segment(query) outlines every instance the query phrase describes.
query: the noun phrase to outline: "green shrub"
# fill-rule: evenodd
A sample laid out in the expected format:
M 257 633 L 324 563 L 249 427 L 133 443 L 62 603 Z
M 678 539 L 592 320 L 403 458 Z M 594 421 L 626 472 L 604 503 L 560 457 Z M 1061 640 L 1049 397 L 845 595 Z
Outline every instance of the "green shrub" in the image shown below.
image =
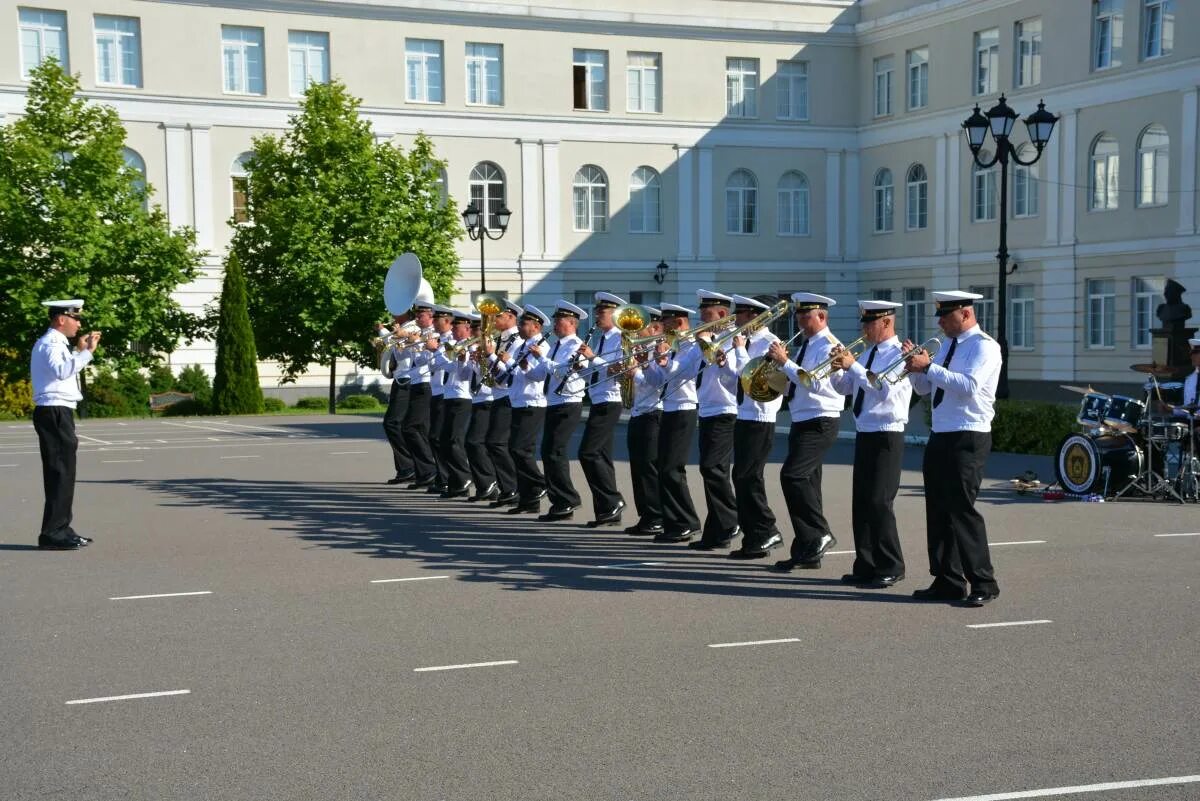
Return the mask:
M 257 359 L 254 337 L 248 312 L 245 281 L 236 255 L 231 254 L 227 261 L 219 309 L 219 325 L 216 338 L 216 361 L 211 404 L 214 412 L 220 414 L 254 414 L 263 410 L 263 399 L 256 363 Z
M 209 413 L 208 407 L 203 403 L 194 398 L 192 399 L 186 399 L 165 408 L 161 414 L 165 417 L 192 416 L 204 415 Z
M 32 414 L 33 408 L 32 389 L 31 382 L 27 379 L 21 379 L 9 382 L 0 376 L 0 415 L 5 419 L 29 418 Z
M 327 398 L 316 396 L 306 396 L 297 400 L 295 407 L 299 409 L 325 410 L 329 407 Z
M 182 369 L 175 381 L 174 388 L 180 391 L 193 394 L 195 400 L 207 409 L 212 398 L 212 387 L 209 377 L 197 363 Z
M 379 402 L 373 395 L 365 394 L 357 394 L 355 395 L 350 395 L 338 402 L 337 406 L 339 409 L 352 410 L 375 410 L 379 408 Z
M 175 377 L 170 367 L 163 363 L 157 363 L 149 369 L 147 379 L 151 393 L 157 394 L 169 391 L 174 387 Z
M 281 411 L 286 408 L 286 404 L 282 399 L 275 397 L 265 397 L 263 400 L 263 409 L 267 412 L 276 412 Z
M 996 402 L 996 415 L 992 425 L 992 447 L 994 451 L 1040 455 L 1053 455 L 1064 436 L 1075 429 L 1076 406 L 1041 402 L 1013 400 L 1002 400 Z
M 84 394 L 87 417 L 99 418 L 137 416 L 149 415 L 148 396 L 148 386 L 138 373 L 135 380 L 127 376 L 121 376 L 109 369 L 105 368 L 96 372 L 87 383 L 87 387 Z M 139 382 L 147 391 L 140 396 L 131 396 L 129 392 L 138 388 Z

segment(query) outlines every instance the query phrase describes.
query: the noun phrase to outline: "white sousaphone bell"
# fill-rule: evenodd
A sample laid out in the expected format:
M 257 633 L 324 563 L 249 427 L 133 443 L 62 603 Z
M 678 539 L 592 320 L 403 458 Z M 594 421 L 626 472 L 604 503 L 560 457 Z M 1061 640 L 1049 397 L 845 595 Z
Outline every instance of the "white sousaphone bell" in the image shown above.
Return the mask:
M 398 316 L 407 313 L 417 304 L 433 306 L 434 300 L 432 288 L 422 274 L 422 266 L 418 257 L 410 252 L 406 252 L 395 259 L 388 268 L 383 289 L 385 305 L 391 315 Z M 385 350 L 380 367 L 386 378 L 391 378 L 390 360 Z M 409 323 L 405 327 L 417 331 L 415 324 Z

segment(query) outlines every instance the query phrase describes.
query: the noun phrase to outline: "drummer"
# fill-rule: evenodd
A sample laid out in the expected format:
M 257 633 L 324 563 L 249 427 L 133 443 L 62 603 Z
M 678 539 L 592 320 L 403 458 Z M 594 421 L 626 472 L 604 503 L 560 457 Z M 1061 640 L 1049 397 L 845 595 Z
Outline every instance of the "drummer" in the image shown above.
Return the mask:
M 1177 407 L 1175 411 L 1177 415 L 1196 416 L 1200 410 L 1196 407 L 1200 406 L 1200 339 L 1188 339 L 1191 347 L 1190 356 L 1194 371 L 1183 379 L 1183 408 Z M 1200 426 L 1193 423 L 1193 433 L 1196 440 L 1195 444 L 1197 451 L 1200 451 Z

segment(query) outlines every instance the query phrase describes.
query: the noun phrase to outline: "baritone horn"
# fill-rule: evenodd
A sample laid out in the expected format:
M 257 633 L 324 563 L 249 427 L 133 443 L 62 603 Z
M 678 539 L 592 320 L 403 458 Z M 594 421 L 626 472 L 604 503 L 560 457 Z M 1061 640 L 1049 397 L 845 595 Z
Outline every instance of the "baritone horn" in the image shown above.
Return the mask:
M 868 371 L 868 380 L 877 389 L 882 389 L 888 384 L 898 384 L 909 376 L 910 372 L 905 364 L 909 357 L 918 352 L 925 352 L 932 360 L 939 351 L 942 343 L 939 337 L 932 337 L 920 345 L 906 351 L 902 351 L 901 355 L 889 365 L 877 372 Z
M 853 358 L 857 359 L 865 349 L 868 343 L 864 335 L 847 345 L 835 345 L 827 359 L 815 366 L 810 370 L 799 369 L 798 373 L 799 381 L 807 387 L 811 387 L 814 383 L 829 377 L 833 371 L 833 361 L 844 352 L 849 351 Z
M 790 380 L 781 365 L 768 356 L 764 355 L 749 360 L 739 373 L 739 382 L 743 392 L 757 402 L 769 403 L 775 400 L 787 390 Z M 786 351 L 803 332 L 799 330 L 792 338 L 781 344 Z

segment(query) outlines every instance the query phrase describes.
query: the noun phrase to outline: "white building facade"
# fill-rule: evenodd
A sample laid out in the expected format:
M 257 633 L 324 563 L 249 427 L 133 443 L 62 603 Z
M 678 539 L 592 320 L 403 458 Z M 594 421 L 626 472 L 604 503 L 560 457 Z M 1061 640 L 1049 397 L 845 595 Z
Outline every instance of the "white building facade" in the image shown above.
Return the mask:
M 445 185 L 462 209 L 473 199 L 514 211 L 507 235 L 487 245 L 487 288 L 540 305 L 605 289 L 643 301 L 691 302 L 699 286 L 747 294 L 810 290 L 838 298 L 833 328 L 845 338 L 856 329 L 852 299 L 875 296 L 905 303 L 900 328 L 918 342 L 936 331 L 928 297 L 931 289 L 963 287 L 995 297 L 999 214 L 1008 214 L 1010 376 L 1017 388 L 1029 382 L 1136 382 L 1127 365 L 1151 360 L 1149 333 L 1165 279 L 1178 279 L 1200 310 L 1200 233 L 1196 200 L 1200 73 L 1200 2 L 1181 0 L 835 0 L 610 2 L 603 11 L 581 0 L 545 5 L 529 2 L 269 0 L 203 4 L 125 0 L 20 3 L 2 0 L 0 18 L 16 28 L 17 49 L 0 53 L 0 122 L 21 114 L 30 66 L 52 54 L 79 75 L 88 98 L 115 106 L 128 131 L 128 162 L 142 170 L 173 225 L 193 226 L 208 258 L 203 278 L 179 293 L 186 307 L 198 310 L 219 292 L 221 259 L 237 209 L 240 162 L 256 134 L 281 132 L 308 82 L 343 79 L 380 138 L 404 146 L 424 131 L 448 163 Z M 976 102 L 986 111 L 1001 95 L 1024 117 L 1042 100 L 1061 118 L 1041 160 L 1031 168 L 1009 168 L 1009 207 L 999 208 L 998 169 L 975 169 L 960 126 Z M 463 237 L 459 305 L 479 286 L 479 247 Z M 171 356 L 175 365 L 214 362 L 212 349 L 199 344 Z M 980 306 L 985 329 L 995 328 L 995 300 Z M 324 387 L 328 373 L 316 369 L 299 386 Z M 345 374 L 347 385 L 378 380 L 370 371 Z M 276 366 L 263 364 L 264 387 L 277 384 Z M 670 265 L 662 284 L 654 278 L 660 260 Z

